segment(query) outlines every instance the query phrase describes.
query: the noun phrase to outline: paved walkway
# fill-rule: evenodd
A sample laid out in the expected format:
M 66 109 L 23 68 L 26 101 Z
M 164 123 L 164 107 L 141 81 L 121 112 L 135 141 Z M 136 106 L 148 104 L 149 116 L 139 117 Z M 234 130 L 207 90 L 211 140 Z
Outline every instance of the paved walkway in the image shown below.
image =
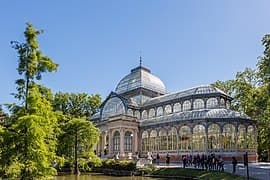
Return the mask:
M 256 179 L 263 180 L 270 180 L 270 163 L 261 162 L 259 163 L 249 163 L 249 176 Z M 247 176 L 246 166 L 245 168 L 244 165 L 240 163 L 237 164 L 236 173 L 237 175 L 246 176 Z M 176 167 L 183 167 L 183 165 L 178 163 L 172 163 L 168 166 L 166 164 L 162 163 L 159 163 L 161 164 L 157 167 L 169 167 L 169 168 Z M 225 162 L 224 169 L 227 173 L 228 172 L 232 173 L 232 164 L 226 163 Z

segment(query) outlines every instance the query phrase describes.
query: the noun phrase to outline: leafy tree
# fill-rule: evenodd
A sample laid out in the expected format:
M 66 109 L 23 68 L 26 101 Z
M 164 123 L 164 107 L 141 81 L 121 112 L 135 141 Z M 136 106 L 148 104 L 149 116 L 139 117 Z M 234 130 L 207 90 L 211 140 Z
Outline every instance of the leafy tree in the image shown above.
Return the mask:
M 85 119 L 81 118 L 73 118 L 73 119 L 66 123 L 64 127 L 63 128 L 63 135 L 62 133 L 64 147 L 68 150 L 73 150 L 74 156 L 74 172 L 75 174 L 79 174 L 79 167 L 78 158 L 79 160 L 78 154 L 80 154 L 81 160 L 81 161 L 85 160 L 85 163 L 89 163 L 93 162 L 93 160 L 97 161 L 96 158 L 97 158 L 93 153 L 93 147 L 97 142 L 99 138 L 99 129 L 93 126 L 93 124 Z M 70 156 L 72 154 L 66 154 Z
M 77 94 L 73 93 L 62 93 L 60 92 L 55 94 L 53 102 L 53 106 L 55 110 L 64 113 L 58 117 L 61 119 L 60 127 L 62 132 L 58 138 L 60 143 L 57 149 L 57 154 L 60 156 L 64 156 L 68 160 L 72 161 L 71 165 L 74 166 L 75 170 L 74 173 L 79 175 L 79 165 L 82 169 L 89 170 L 89 164 L 99 163 L 99 160 L 93 152 L 93 146 L 97 141 L 99 136 L 99 132 L 97 128 L 90 122 L 85 120 L 88 119 L 96 112 L 101 103 L 101 99 L 100 95 L 88 95 L 85 93 L 81 93 Z
M 38 178 L 39 179 L 46 179 L 50 176 L 55 174 L 56 170 L 51 163 L 57 159 L 55 154 L 56 140 L 55 132 L 57 125 L 57 120 L 47 96 L 44 90 L 47 89 L 35 83 L 42 78 L 42 73 L 55 71 L 58 65 L 53 62 L 49 57 L 43 55 L 41 50 L 39 48 L 37 37 L 42 31 L 36 29 L 28 22 L 24 34 L 26 41 L 25 43 L 21 43 L 14 41 L 11 42 L 13 48 L 17 51 L 19 59 L 18 72 L 23 78 L 16 80 L 17 88 L 18 93 L 14 94 L 16 98 L 22 101 L 22 105 L 10 104 L 9 106 L 11 113 L 11 121 L 9 125 L 0 136 L 3 140 L 3 145 L 1 154 L 0 163 L 2 166 L 2 176 L 11 178 L 30 179 Z
M 61 111 L 66 115 L 79 118 L 81 117 L 85 117 L 89 118 L 89 117 L 97 112 L 97 110 L 101 104 L 101 96 L 97 94 L 89 95 L 85 93 L 77 93 L 79 94 L 71 93 L 65 93 L 59 92 L 55 94 L 54 98 L 53 103 L 52 103 L 55 110 Z
M 19 74 L 23 76 L 23 78 L 16 80 L 17 87 L 18 93 L 14 96 L 19 99 L 19 100 L 23 100 L 23 101 L 25 105 L 25 109 L 27 109 L 28 105 L 27 99 L 29 90 L 29 86 L 30 86 L 32 82 L 33 84 L 35 79 L 39 81 L 42 77 L 42 73 L 56 71 L 58 65 L 53 62 L 49 57 L 43 55 L 42 51 L 39 49 L 39 45 L 37 40 L 37 36 L 43 32 L 42 30 L 36 30 L 31 23 L 27 23 L 27 26 L 25 31 L 24 34 L 26 41 L 25 43 L 21 43 L 17 41 L 11 41 L 12 47 L 17 51 L 19 59 L 19 64 L 17 69 Z

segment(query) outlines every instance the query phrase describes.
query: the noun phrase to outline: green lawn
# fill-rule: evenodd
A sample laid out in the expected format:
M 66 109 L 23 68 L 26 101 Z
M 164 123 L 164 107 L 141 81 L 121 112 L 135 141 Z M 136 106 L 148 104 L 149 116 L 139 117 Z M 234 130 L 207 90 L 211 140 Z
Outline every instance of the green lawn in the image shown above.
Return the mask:
M 156 170 L 150 175 L 159 176 L 170 176 L 177 177 L 175 176 L 182 177 L 188 177 L 198 179 L 217 180 L 244 180 L 245 178 L 240 176 L 225 172 L 211 171 L 207 171 L 199 169 L 193 169 L 185 168 L 187 169 L 181 168 L 163 168 Z

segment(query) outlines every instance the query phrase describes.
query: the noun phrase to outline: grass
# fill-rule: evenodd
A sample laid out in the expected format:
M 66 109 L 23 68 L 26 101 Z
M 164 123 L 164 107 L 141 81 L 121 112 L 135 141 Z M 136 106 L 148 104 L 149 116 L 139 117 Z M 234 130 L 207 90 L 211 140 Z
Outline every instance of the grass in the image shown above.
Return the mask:
M 209 171 L 198 169 L 193 169 L 185 168 L 187 169 L 181 168 L 163 168 L 153 171 L 151 175 L 158 176 L 163 176 L 170 177 L 168 176 L 177 177 L 182 177 L 198 179 L 213 180 L 232 180 L 230 179 L 237 180 L 245 180 L 245 177 L 240 176 L 225 172 L 213 171 Z

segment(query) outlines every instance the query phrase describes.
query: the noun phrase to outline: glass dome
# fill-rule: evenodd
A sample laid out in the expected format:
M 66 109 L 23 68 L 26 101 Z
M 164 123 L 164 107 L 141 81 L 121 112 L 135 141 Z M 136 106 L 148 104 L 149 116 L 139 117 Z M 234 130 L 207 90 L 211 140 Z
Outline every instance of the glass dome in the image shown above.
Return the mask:
M 139 88 L 144 88 L 152 91 L 157 92 L 160 94 L 166 94 L 166 89 L 164 83 L 157 77 L 152 74 L 150 70 L 144 67 L 140 66 L 136 68 L 131 70 L 131 73 L 125 76 L 119 83 L 116 88 L 116 93 L 120 94 Z

